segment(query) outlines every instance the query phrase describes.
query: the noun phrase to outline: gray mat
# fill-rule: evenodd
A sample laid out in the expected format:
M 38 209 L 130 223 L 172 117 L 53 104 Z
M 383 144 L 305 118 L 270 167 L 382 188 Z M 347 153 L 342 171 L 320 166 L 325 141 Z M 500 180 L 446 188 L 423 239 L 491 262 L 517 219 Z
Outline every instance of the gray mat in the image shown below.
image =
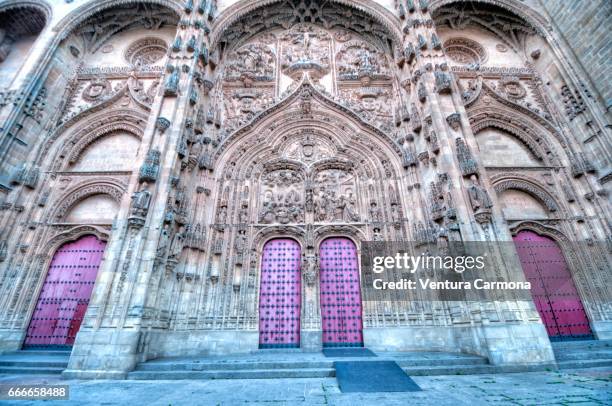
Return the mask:
M 341 392 L 404 392 L 421 391 L 420 387 L 393 361 L 338 361 L 334 363 L 336 371 L 336 376 Z
M 325 357 L 335 358 L 344 357 L 377 357 L 374 353 L 368 349 L 362 347 L 358 348 L 352 348 L 324 348 L 322 351 Z

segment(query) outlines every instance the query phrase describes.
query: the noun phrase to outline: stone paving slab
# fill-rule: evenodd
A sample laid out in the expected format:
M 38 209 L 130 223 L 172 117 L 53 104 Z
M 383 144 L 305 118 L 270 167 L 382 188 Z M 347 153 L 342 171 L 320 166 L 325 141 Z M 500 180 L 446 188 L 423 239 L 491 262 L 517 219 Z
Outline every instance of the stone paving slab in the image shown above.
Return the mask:
M 396 393 L 341 393 L 335 378 L 256 380 L 156 381 L 122 381 L 100 380 L 96 381 L 62 380 L 57 377 L 25 376 L 0 376 L 0 383 L 30 384 L 35 383 L 70 384 L 71 401 L 42 402 L 26 401 L 0 402 L 7 405 L 126 405 L 250 405 L 344 405 L 348 406 L 371 405 L 379 406 L 408 405 L 468 405 L 473 406 L 490 404 L 501 405 L 612 405 L 612 368 L 596 368 L 583 370 L 569 370 L 561 372 L 535 372 L 529 373 L 459 376 L 437 376 L 413 377 L 414 381 L 422 388 L 422 392 Z

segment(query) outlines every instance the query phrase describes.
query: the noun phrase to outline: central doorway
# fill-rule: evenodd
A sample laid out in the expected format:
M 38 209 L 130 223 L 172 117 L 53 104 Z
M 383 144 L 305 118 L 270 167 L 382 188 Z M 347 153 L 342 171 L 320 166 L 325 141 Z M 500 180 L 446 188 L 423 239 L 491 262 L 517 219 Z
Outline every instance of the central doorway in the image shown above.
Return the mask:
M 301 282 L 301 251 L 299 243 L 292 239 L 275 239 L 267 242 L 264 247 L 262 259 L 259 308 L 259 323 L 260 329 L 259 348 L 298 348 L 300 344 Z
M 320 244 L 320 292 L 322 331 L 323 335 L 322 340 L 323 347 L 363 347 L 362 312 L 359 271 L 359 267 L 356 247 L 353 241 L 347 238 L 328 238 Z
M 28 328 L 24 345 L 25 347 L 40 346 L 72 346 L 79 329 L 88 306 L 106 244 L 95 236 L 89 235 L 63 245 L 57 250 L 53 257 Z

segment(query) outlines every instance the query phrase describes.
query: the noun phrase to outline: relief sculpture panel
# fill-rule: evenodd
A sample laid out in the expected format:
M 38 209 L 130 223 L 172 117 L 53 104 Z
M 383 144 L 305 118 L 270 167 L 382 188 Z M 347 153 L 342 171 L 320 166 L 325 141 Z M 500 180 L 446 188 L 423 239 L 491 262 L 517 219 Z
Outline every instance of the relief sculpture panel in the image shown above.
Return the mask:
M 278 223 L 282 224 L 295 223 L 300 223 L 304 221 L 304 180 L 302 175 L 292 170 L 276 170 L 267 173 L 262 177 L 261 207 L 259 215 L 259 222 L 265 224 L 271 224 Z

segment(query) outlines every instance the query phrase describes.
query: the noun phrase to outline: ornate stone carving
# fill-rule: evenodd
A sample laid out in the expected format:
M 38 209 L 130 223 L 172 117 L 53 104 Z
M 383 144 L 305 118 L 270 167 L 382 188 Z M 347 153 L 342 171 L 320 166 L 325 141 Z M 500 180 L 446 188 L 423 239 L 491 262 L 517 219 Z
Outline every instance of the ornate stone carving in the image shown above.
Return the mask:
M 297 24 L 281 36 L 281 65 L 283 72 L 294 79 L 299 80 L 305 72 L 309 73 L 310 77 L 315 79 L 323 76 L 329 72 L 330 68 L 329 43 L 331 37 L 327 32 L 309 24 Z
M 500 81 L 500 91 L 508 98 L 516 101 L 517 100 L 524 99 L 527 94 L 527 91 L 521 83 L 519 78 L 515 76 L 503 76 Z
M 319 270 L 318 257 L 314 254 L 305 254 L 302 267 L 303 271 L 302 272 L 304 280 L 308 286 L 313 286 L 317 283 L 318 279 Z
M 83 91 L 82 96 L 83 99 L 90 102 L 97 102 L 109 96 L 111 92 L 111 84 L 107 79 L 103 78 L 95 78 L 87 85 Z
M 149 37 L 140 39 L 131 44 L 126 50 L 124 54 L 124 57 L 127 62 L 136 67 L 153 65 L 160 61 L 165 57 L 168 47 L 165 41 L 159 38 L 153 37 Z
M 460 129 L 461 125 L 461 118 L 459 113 L 453 113 L 448 116 L 447 116 L 446 120 L 448 124 L 453 130 L 457 131 Z
M 166 79 L 164 83 L 164 96 L 178 96 L 178 89 L 180 76 L 178 67 L 170 66 L 169 67 L 170 71 L 167 75 Z
M 262 206 L 259 213 L 259 222 L 264 224 L 277 223 L 285 224 L 302 222 L 304 217 L 304 203 L 302 194 L 304 181 L 301 175 L 291 170 L 280 169 L 266 173 L 262 179 Z
M 153 149 L 147 153 L 145 161 L 141 167 L 139 171 L 139 180 L 142 184 L 142 182 L 155 182 L 157 179 L 159 168 L 160 158 L 161 154 L 159 150 Z
M 448 72 L 446 65 L 442 66 L 437 66 L 434 72 L 435 82 L 435 91 L 442 94 L 445 93 L 450 93 L 452 90 L 452 73 Z
M 230 54 L 226 65 L 224 77 L 225 81 L 236 81 L 240 80 L 261 81 L 265 82 L 274 80 L 275 62 L 276 57 L 273 51 L 269 46 L 259 43 L 254 43 L 245 45 Z
M 390 73 L 389 66 L 385 54 L 374 47 L 362 41 L 353 40 L 343 44 L 336 57 L 336 63 L 339 80 L 357 80 L 366 77 L 373 79 L 390 79 Z
M 489 222 L 492 214 L 491 209 L 493 205 L 492 201 L 488 193 L 484 187 L 480 185 L 479 178 L 475 175 L 470 176 L 471 183 L 468 188 L 468 194 L 470 203 L 476 219 L 480 223 L 484 223 Z
M 482 65 L 486 62 L 488 57 L 484 47 L 477 42 L 467 38 L 458 37 L 449 39 L 444 43 L 444 50 L 448 57 L 454 62 L 464 65 Z
M 478 173 L 478 168 L 476 160 L 473 157 L 471 152 L 465 142 L 462 138 L 456 138 L 456 149 L 457 157 L 459 162 L 459 166 L 463 176 L 473 175 Z
M 144 182 L 139 190 L 133 194 L 131 198 L 132 202 L 130 213 L 129 223 L 134 226 L 142 226 L 147 215 L 150 204 L 151 198 L 151 193 L 148 189 L 148 183 Z
M 352 175 L 340 169 L 328 169 L 318 173 L 314 180 L 313 203 L 315 215 L 315 220 L 321 222 L 354 222 L 359 221 L 359 217 L 356 198 L 354 193 L 355 189 L 355 183 Z
M 393 110 L 390 101 L 390 89 L 386 88 L 372 87 L 363 87 L 358 90 L 348 89 L 340 89 L 339 102 L 345 105 L 358 114 L 361 118 L 384 131 L 391 131 L 393 124 Z
M 156 121 L 156 128 L 160 130 L 162 133 L 166 131 L 169 127 L 171 123 L 167 118 L 163 117 L 158 117 Z

